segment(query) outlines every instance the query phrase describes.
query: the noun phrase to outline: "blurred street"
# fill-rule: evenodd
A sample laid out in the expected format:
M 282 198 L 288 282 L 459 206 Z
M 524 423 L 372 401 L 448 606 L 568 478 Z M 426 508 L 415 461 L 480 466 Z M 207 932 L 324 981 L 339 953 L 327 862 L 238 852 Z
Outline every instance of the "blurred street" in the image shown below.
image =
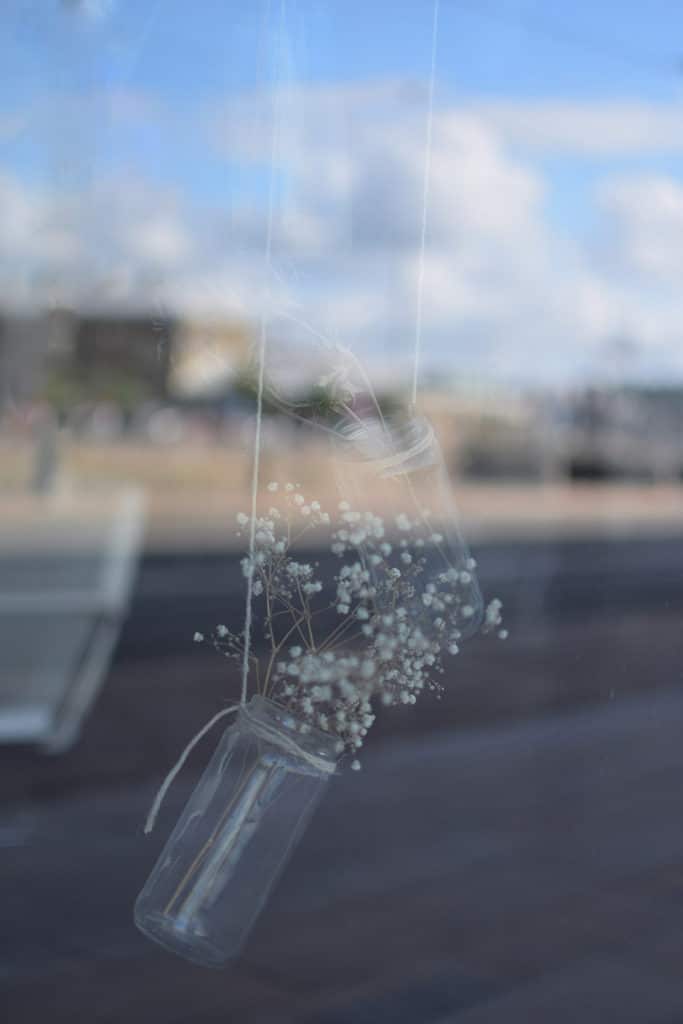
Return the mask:
M 0 883 L 3 909 L 2 998 L 7 1022 L 76 1020 L 157 1024 L 241 1021 L 259 1022 L 432 1024 L 490 1022 L 668 1022 L 683 1019 L 680 951 L 683 940 L 683 819 L 679 811 L 682 768 L 683 539 L 654 538 L 483 544 L 476 550 L 484 594 L 503 598 L 510 639 L 476 638 L 457 656 L 445 700 L 382 714 L 363 755 L 363 771 L 337 777 L 238 962 L 223 972 L 206 972 L 160 951 L 134 930 L 131 905 L 218 736 L 205 740 L 172 790 L 153 838 L 142 836 L 143 819 L 160 780 L 194 730 L 238 691 L 234 670 L 212 652 L 191 644 L 192 631 L 239 618 L 243 599 L 236 555 L 156 554 L 143 560 L 132 607 L 109 678 L 74 750 L 58 758 L 41 757 L 26 748 L 0 751 Z

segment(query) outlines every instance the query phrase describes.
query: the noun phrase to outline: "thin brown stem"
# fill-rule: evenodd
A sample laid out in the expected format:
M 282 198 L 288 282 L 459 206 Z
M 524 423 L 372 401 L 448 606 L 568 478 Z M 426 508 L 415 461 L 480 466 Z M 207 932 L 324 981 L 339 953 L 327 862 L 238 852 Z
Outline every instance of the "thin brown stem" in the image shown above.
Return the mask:
M 304 614 L 309 637 L 310 648 L 313 652 L 315 649 L 315 642 L 312 630 L 310 614 L 310 608 L 307 599 L 303 593 L 299 579 L 297 576 L 296 581 L 297 589 Z
M 298 618 L 303 615 L 304 611 L 303 609 L 298 609 L 288 601 L 280 594 L 279 598 L 286 606 L 286 611 L 294 617 Z M 300 637 L 304 646 L 308 646 L 309 642 L 308 638 L 301 627 L 304 620 L 303 616 L 296 624 Z
M 336 626 L 331 632 L 322 642 L 318 647 L 321 651 L 329 648 L 330 643 L 338 639 L 350 625 L 356 624 L 358 620 L 356 619 L 355 610 L 344 618 L 341 623 Z
M 248 777 L 245 778 L 245 769 L 247 756 L 245 751 L 242 765 L 233 796 L 219 819 L 215 828 L 190 865 L 170 899 L 165 909 L 165 913 L 170 913 L 172 907 L 186 886 L 190 882 L 213 843 L 218 832 L 247 784 Z
M 347 644 L 352 641 L 356 639 L 360 639 L 363 635 L 360 631 L 352 635 L 343 637 L 344 644 Z M 341 642 L 342 637 L 340 635 L 335 642 L 328 646 L 325 650 L 334 650 L 338 647 Z
M 289 637 L 299 626 L 302 619 L 296 621 L 278 643 L 277 647 L 273 651 L 270 657 L 265 674 L 264 685 L 265 687 L 264 694 L 267 695 L 272 669 L 275 659 Z
M 272 616 L 271 587 L 272 574 L 266 576 L 265 573 L 263 582 L 265 595 L 266 609 L 266 627 L 271 644 L 271 648 L 275 650 L 275 641 L 274 632 L 272 624 Z

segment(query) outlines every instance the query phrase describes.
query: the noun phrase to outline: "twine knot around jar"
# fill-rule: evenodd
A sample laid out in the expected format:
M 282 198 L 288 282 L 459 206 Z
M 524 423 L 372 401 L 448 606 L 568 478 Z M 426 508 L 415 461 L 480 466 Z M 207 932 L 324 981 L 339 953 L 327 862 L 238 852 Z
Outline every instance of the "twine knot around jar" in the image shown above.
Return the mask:
M 159 812 L 168 791 L 195 747 L 219 720 L 237 712 L 244 721 L 248 722 L 250 730 L 258 737 L 290 754 L 294 760 L 287 769 L 300 774 L 323 775 L 335 774 L 337 766 L 336 761 L 322 754 L 307 750 L 291 735 L 275 725 L 271 725 L 253 712 L 248 704 L 238 703 L 222 710 L 210 719 L 190 740 L 160 786 L 146 819 L 144 829 L 145 834 L 150 834 L 154 829 Z M 260 698 L 252 698 L 252 703 Z
M 343 458 L 358 459 L 371 465 L 374 474 L 379 478 L 391 478 L 437 465 L 442 458 L 433 427 L 426 417 L 416 416 L 405 421 L 370 419 L 359 424 L 355 423 L 347 424 L 340 433 L 340 452 Z
M 292 728 L 295 724 L 294 718 L 289 716 L 278 724 L 273 724 L 254 714 L 250 709 L 250 705 L 240 705 L 240 718 L 248 723 L 250 731 L 257 737 L 291 755 L 295 760 L 288 766 L 288 770 L 301 774 L 316 774 L 330 775 L 334 774 L 337 766 L 335 761 L 322 754 L 307 750 L 297 741 L 296 734 L 292 735 Z M 303 733 L 302 738 L 308 734 Z

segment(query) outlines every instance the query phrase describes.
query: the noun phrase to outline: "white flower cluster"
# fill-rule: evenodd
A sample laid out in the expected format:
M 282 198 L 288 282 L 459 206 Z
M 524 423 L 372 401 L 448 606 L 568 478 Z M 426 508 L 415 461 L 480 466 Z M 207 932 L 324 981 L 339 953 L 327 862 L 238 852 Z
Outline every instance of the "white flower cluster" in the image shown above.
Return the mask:
M 499 638 L 503 640 L 507 639 L 508 635 L 507 629 L 501 628 L 502 620 L 502 602 L 496 598 L 491 601 L 486 608 L 484 622 L 482 631 L 486 633 L 496 630 Z
M 476 614 L 471 602 L 474 560 L 469 559 L 456 569 L 445 557 L 443 535 L 429 524 L 429 513 L 415 519 L 402 512 L 395 517 L 392 531 L 378 515 L 353 510 L 347 502 L 340 502 L 331 533 L 331 550 L 342 562 L 339 570 L 326 581 L 318 577 L 319 565 L 296 560 L 291 549 L 310 530 L 331 525 L 331 518 L 317 501 L 307 501 L 297 484 L 268 484 L 270 494 L 279 493 L 281 508 L 272 507 L 253 523 L 254 556 L 242 558 L 242 573 L 252 579 L 252 590 L 270 651 L 264 677 L 257 676 L 260 691 L 285 705 L 308 729 L 315 727 L 338 736 L 338 750 L 358 751 L 374 719 L 372 701 L 378 698 L 383 705 L 413 704 L 425 689 L 441 693 L 444 656 L 458 654 L 463 627 Z M 215 647 L 229 657 L 243 657 L 243 637 L 219 625 L 212 638 Z M 493 600 L 486 610 L 484 629 L 489 630 L 501 626 L 501 603 Z M 252 532 L 251 519 L 241 512 L 237 517 L 238 530 Z

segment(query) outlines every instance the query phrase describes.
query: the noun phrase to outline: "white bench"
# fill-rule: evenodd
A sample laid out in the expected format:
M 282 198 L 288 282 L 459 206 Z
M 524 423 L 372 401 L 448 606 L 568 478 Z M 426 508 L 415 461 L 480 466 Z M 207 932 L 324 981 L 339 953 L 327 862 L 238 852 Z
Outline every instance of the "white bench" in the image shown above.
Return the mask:
M 103 683 L 130 599 L 144 528 L 144 503 L 138 491 L 120 490 L 109 493 L 23 498 L 0 515 L 0 743 L 36 743 L 47 752 L 61 752 L 76 742 L 84 718 Z

